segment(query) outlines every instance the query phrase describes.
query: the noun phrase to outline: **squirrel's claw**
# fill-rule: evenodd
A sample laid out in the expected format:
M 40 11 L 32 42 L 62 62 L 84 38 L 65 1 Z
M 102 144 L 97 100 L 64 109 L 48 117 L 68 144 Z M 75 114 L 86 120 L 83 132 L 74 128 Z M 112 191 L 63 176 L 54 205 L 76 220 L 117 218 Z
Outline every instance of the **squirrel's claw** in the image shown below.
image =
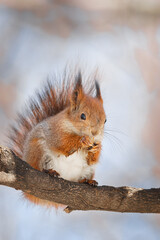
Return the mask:
M 48 174 L 52 177 L 60 177 L 60 174 L 56 171 L 52 169 L 47 169 L 49 170 L 43 169 L 43 173 L 44 172 Z
M 93 144 L 90 139 L 89 136 L 83 136 L 81 139 L 81 144 L 83 148 L 88 148 L 92 147 L 92 143 Z
M 79 181 L 79 183 L 83 183 L 88 184 L 95 187 L 98 185 L 98 182 L 94 180 L 88 179 L 83 179 Z
M 88 149 L 87 150 L 93 153 L 97 153 L 96 152 L 101 150 L 101 144 L 97 143 L 94 143 L 92 146 L 88 147 Z

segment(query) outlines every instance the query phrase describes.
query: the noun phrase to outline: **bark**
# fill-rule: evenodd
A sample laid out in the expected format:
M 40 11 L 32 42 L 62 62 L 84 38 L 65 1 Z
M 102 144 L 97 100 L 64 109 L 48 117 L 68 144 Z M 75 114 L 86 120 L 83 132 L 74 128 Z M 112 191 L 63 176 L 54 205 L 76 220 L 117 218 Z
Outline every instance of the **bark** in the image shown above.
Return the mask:
M 124 187 L 100 186 L 96 187 L 92 186 L 82 183 L 77 183 L 68 181 L 61 178 L 52 177 L 47 174 L 43 172 L 38 171 L 19 158 L 8 148 L 0 147 L 0 185 L 3 185 L 17 189 L 43 199 L 59 203 L 68 206 L 65 211 L 68 212 L 75 210 L 98 210 L 120 212 L 154 213 L 160 213 L 160 188 L 144 189 L 140 188 Z

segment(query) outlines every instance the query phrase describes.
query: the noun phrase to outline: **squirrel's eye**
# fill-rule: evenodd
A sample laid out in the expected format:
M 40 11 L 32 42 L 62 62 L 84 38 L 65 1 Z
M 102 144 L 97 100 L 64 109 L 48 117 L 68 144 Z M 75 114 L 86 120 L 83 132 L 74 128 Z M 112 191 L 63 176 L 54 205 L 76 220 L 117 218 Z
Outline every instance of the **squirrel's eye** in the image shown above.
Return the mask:
M 81 118 L 82 120 L 86 120 L 86 116 L 83 112 L 81 115 Z
M 107 119 L 105 119 L 104 124 L 107 122 Z

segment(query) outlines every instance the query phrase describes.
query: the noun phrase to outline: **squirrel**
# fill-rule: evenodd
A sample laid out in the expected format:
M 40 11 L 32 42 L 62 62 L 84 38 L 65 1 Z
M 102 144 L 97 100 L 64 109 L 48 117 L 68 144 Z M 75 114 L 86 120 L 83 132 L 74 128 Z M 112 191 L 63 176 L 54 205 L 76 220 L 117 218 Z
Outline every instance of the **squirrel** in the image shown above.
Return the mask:
M 37 99 L 31 99 L 29 106 L 25 111 L 25 115 L 19 114 L 17 122 L 17 126 L 12 126 L 12 132 L 10 138 L 12 145 L 12 150 L 22 159 L 28 163 L 34 168 L 40 171 L 44 171 L 54 177 L 60 177 L 70 181 L 85 183 L 96 186 L 98 183 L 93 179 L 95 171 L 95 167 L 99 160 L 101 149 L 101 143 L 103 138 L 104 126 L 106 119 L 99 83 L 97 81 L 87 82 L 88 86 L 82 84 L 82 73 L 80 71 L 73 79 L 64 77 L 64 78 L 60 83 L 56 80 L 52 83 L 48 81 L 44 88 L 43 92 L 37 92 Z M 61 205 L 40 199 L 27 193 L 24 193 L 25 197 L 36 204 L 54 205 L 56 207 Z

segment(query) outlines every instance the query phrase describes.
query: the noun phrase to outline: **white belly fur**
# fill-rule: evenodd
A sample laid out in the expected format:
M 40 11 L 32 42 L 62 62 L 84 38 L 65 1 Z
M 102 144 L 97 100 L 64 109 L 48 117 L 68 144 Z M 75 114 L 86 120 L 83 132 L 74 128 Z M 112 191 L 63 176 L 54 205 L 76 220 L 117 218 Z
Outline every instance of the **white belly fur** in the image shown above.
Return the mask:
M 60 155 L 57 153 L 49 151 L 47 151 L 45 156 L 44 157 L 41 162 L 41 168 L 44 169 L 52 169 L 58 172 L 62 178 L 63 178 L 70 181 L 74 181 L 76 182 L 81 180 L 85 178 L 87 179 L 91 179 L 91 178 L 94 173 L 95 169 L 95 164 L 90 166 L 87 164 L 86 159 L 86 154 L 83 150 L 79 150 L 79 151 L 74 153 L 66 158 L 64 155 Z

